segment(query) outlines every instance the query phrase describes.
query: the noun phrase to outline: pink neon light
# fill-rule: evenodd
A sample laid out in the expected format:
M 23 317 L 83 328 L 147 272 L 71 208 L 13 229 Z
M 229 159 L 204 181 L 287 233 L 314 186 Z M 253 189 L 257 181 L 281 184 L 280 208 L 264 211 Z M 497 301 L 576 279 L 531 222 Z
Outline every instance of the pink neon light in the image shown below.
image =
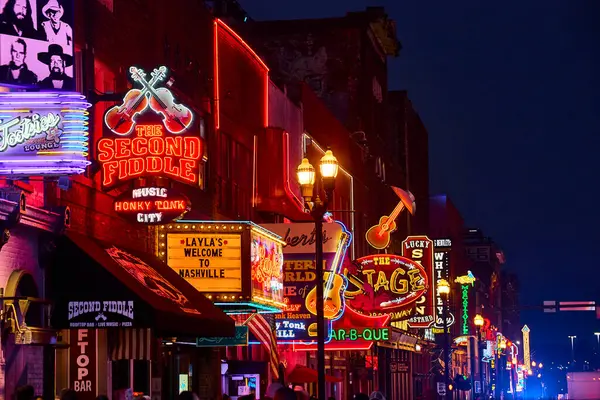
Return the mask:
M 215 20 L 214 25 L 214 47 L 213 51 L 214 63 L 213 67 L 214 71 L 214 86 L 213 90 L 214 90 L 213 96 L 214 100 L 214 112 L 215 128 L 219 130 L 220 124 L 219 89 L 219 64 L 218 41 L 218 20 Z

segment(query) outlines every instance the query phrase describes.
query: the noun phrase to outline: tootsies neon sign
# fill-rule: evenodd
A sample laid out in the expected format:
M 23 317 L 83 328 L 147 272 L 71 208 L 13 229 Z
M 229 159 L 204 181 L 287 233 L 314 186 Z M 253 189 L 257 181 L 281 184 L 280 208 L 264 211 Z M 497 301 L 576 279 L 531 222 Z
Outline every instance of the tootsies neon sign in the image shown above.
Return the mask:
M 104 116 L 105 135 L 98 143 L 97 159 L 101 166 L 103 187 L 110 187 L 124 181 L 143 176 L 161 176 L 192 185 L 197 184 L 200 178 L 200 164 L 204 156 L 204 143 L 192 127 L 193 115 L 190 109 L 183 105 L 177 103 L 171 91 L 165 87 L 160 87 L 159 83 L 166 77 L 167 70 L 164 66 L 156 69 L 151 73 L 151 79 L 147 80 L 144 71 L 135 67 L 130 67 L 130 74 L 133 82 L 142 88 L 132 88 L 125 96 L 122 103 L 109 109 Z

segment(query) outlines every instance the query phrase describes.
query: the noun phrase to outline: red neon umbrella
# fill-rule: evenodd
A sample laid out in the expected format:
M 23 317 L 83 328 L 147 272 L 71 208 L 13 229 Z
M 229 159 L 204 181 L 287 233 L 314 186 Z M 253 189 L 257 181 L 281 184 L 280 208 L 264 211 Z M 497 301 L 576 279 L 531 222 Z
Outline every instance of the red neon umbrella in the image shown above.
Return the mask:
M 310 383 L 317 382 L 318 374 L 316 370 L 303 366 L 297 365 L 288 376 L 287 380 L 291 383 Z M 325 381 L 328 382 L 335 383 L 342 382 L 344 379 L 329 375 L 325 375 Z

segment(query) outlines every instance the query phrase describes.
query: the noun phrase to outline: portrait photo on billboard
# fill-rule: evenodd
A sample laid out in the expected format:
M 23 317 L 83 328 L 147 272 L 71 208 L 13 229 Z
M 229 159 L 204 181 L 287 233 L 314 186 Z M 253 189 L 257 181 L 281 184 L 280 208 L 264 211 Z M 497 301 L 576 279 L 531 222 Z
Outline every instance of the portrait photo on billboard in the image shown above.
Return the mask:
M 74 65 L 73 50 L 74 41 L 73 34 L 73 0 L 0 0 L 0 83 L 55 90 L 75 91 L 75 82 L 73 78 Z

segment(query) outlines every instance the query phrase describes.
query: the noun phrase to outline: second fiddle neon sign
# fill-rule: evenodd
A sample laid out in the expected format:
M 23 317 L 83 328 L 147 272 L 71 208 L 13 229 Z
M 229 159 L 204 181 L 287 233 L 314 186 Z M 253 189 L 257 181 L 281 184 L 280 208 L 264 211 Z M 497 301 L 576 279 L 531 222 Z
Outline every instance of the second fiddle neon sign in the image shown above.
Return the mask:
M 168 88 L 159 86 L 168 73 L 165 66 L 153 69 L 150 80 L 146 80 L 146 73 L 141 68 L 131 67 L 129 70 L 132 81 L 142 87 L 129 90 L 125 96 L 122 103 L 109 109 L 104 116 L 105 131 L 107 135 L 98 141 L 97 158 L 101 165 L 103 187 L 110 187 L 130 179 L 143 176 L 162 176 L 193 185 L 199 182 L 201 161 L 204 155 L 204 145 L 202 140 L 192 132 L 193 114 L 189 108 L 176 102 L 175 98 Z

